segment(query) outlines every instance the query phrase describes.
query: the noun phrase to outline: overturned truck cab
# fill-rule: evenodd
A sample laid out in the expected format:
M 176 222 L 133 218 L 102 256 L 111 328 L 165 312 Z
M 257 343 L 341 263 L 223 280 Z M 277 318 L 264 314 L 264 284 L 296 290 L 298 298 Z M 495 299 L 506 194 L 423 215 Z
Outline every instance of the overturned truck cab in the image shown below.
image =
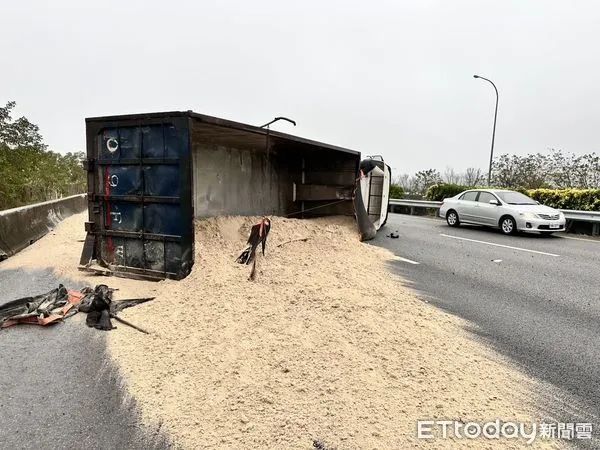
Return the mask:
M 391 179 L 391 170 L 390 166 L 386 164 L 381 155 L 368 157 L 360 162 L 359 171 L 359 177 L 357 178 L 354 198 L 353 198 L 360 239 L 361 241 L 373 239 L 380 228 L 384 226 L 387 221 L 389 208 L 389 195 Z

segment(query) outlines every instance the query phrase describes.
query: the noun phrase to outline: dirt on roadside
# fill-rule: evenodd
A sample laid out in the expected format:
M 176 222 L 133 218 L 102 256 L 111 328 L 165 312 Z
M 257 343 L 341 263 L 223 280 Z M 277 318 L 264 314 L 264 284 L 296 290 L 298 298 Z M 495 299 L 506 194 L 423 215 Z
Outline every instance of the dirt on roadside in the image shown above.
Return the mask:
M 107 334 L 110 352 L 120 367 L 128 391 L 139 403 L 144 421 L 162 425 L 181 448 L 262 448 L 309 449 L 315 439 L 337 449 L 466 448 L 522 448 L 524 440 L 417 440 L 417 420 L 507 421 L 540 422 L 534 403 L 537 385 L 498 355 L 470 337 L 465 330 L 466 323 L 418 299 L 388 267 L 395 257 L 390 252 L 358 241 L 354 220 L 343 217 L 303 220 L 273 217 L 266 258 L 259 255 L 256 281 L 248 281 L 249 268 L 235 263 L 257 218 L 227 217 L 199 220 L 196 224 L 196 261 L 192 274 L 182 281 L 151 282 L 92 276 L 76 270 L 82 248 L 84 213 L 65 220 L 54 232 L 0 265 L 0 269 L 15 267 L 35 268 L 52 267 L 60 275 L 119 288 L 117 298 L 155 296 L 156 300 L 121 312 L 122 317 L 151 331 L 148 336 L 121 325 Z M 542 441 L 532 447 L 551 447 L 556 444 Z

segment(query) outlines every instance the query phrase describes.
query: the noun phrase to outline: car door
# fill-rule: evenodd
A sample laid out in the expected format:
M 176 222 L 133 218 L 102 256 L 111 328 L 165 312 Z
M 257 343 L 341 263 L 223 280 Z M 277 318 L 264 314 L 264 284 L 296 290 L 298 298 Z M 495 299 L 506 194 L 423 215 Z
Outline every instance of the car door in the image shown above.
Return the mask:
M 496 201 L 498 200 L 493 194 L 488 192 L 482 191 L 479 195 L 477 201 L 476 212 L 475 212 L 477 223 L 494 226 L 498 224 L 498 212 L 499 206 L 494 204 L 489 204 L 492 200 Z
M 464 222 L 476 222 L 476 210 L 477 202 L 476 202 L 479 191 L 466 191 L 459 199 L 459 204 L 457 210 L 460 220 Z

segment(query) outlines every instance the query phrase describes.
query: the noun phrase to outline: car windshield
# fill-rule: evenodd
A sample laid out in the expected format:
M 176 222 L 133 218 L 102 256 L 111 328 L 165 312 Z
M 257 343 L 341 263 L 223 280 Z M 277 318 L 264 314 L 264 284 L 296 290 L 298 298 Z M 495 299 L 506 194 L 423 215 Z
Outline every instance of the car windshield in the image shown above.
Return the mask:
M 533 205 L 537 204 L 537 202 L 525 195 L 518 192 L 509 191 L 507 192 L 498 192 L 496 193 L 505 203 L 513 205 Z

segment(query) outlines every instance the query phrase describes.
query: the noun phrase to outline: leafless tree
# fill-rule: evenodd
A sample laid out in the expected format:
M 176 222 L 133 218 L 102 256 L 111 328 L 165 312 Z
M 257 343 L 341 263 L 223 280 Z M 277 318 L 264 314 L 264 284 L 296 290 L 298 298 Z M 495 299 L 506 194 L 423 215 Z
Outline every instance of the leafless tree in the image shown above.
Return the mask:
M 427 190 L 430 186 L 434 184 L 441 183 L 442 179 L 440 173 L 435 169 L 428 169 L 419 171 L 415 174 L 416 188 L 416 192 L 421 195 L 424 195 Z
M 446 168 L 442 177 L 443 182 L 450 184 L 459 184 L 461 180 L 461 175 L 454 170 L 454 169 L 450 167 L 446 167 Z
M 397 185 L 401 187 L 406 194 L 414 194 L 417 189 L 417 185 L 415 177 L 405 173 L 397 175 L 392 182 Z
M 464 185 L 471 187 L 476 186 L 483 182 L 484 178 L 481 169 L 478 168 L 468 167 L 463 175 L 463 179 L 462 181 Z

